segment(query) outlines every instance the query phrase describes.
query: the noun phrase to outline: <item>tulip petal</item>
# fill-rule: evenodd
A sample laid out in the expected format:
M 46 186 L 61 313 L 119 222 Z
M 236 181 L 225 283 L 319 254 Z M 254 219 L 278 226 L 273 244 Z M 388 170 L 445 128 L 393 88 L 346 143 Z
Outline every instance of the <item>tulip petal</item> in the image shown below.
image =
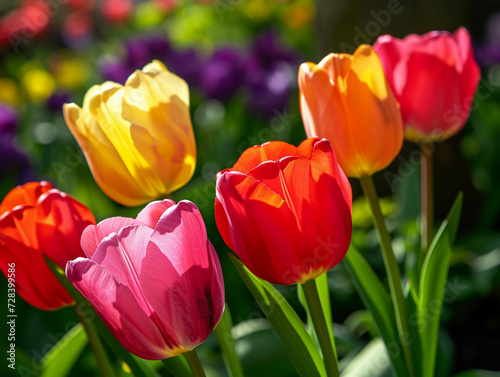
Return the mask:
M 328 167 L 337 166 L 334 153 L 329 144 L 320 142 L 315 145 L 315 149 L 311 161 L 311 169 L 314 179 L 310 179 L 310 203 L 312 216 L 309 221 L 314 224 L 316 233 L 313 257 L 319 267 L 314 272 L 313 278 L 337 265 L 344 257 L 350 245 L 352 230 L 352 220 L 351 216 L 352 196 L 351 187 L 341 169 L 337 170 L 336 174 L 330 173 Z
M 32 224 L 34 224 L 35 210 L 31 207 L 26 208 L 18 207 L 0 218 L 0 266 L 3 272 L 7 277 L 8 263 L 15 263 L 16 269 L 16 278 L 15 287 L 18 294 L 30 304 L 42 310 L 53 310 L 70 304 L 74 301 L 57 280 L 48 267 L 41 253 L 38 249 L 38 244 Z
M 90 225 L 85 228 L 81 236 L 81 245 L 86 257 L 91 258 L 94 253 L 97 249 L 100 243 L 104 238 L 109 236 L 113 233 L 118 233 L 123 228 L 130 225 L 141 225 L 138 221 L 130 218 L 120 217 L 114 217 L 103 220 L 98 225 Z
M 106 127 L 114 127 L 108 123 L 104 125 L 100 125 L 94 117 L 74 104 L 67 104 L 63 106 L 64 117 L 68 126 L 86 157 L 90 169 L 96 181 L 105 194 L 121 204 L 132 206 L 141 204 L 149 199 L 140 185 L 124 163 L 119 153 L 109 139 L 103 129 Z M 107 183 L 112 181 L 112 185 Z
M 263 161 L 272 160 L 277 160 L 284 156 L 295 155 L 297 151 L 296 147 L 287 143 L 279 141 L 274 141 L 254 146 L 244 151 L 234 166 L 230 170 L 239 171 L 243 173 L 247 173 L 251 169 L 255 167 Z
M 136 355 L 146 359 L 162 359 L 172 355 L 155 323 L 145 314 L 142 308 L 138 303 L 132 291 L 103 267 L 88 259 L 79 258 L 73 261 L 68 262 L 66 269 L 66 275 L 70 281 L 89 301 L 114 335 L 125 348 Z
M 170 207 L 160 219 L 148 245 L 146 254 L 143 260 L 140 278 L 141 287 L 147 300 L 158 316 L 160 321 L 165 327 L 166 332 L 175 336 L 174 341 L 187 349 L 191 349 L 206 339 L 221 318 L 224 299 L 222 276 L 220 265 L 215 251 L 207 238 L 204 222 L 197 207 L 192 202 L 182 201 L 175 206 Z
M 342 97 L 340 94 L 341 90 L 332 80 L 327 70 L 312 63 L 307 63 L 300 66 L 298 79 L 300 90 L 300 108 L 305 130 L 308 137 L 331 135 L 327 130 L 333 130 L 335 125 L 348 124 L 348 119 L 346 111 L 342 105 Z M 329 136 L 330 141 L 333 142 L 335 138 Z M 334 54 L 328 55 L 333 58 Z
M 245 265 L 259 277 L 273 283 L 282 284 L 292 284 L 299 280 L 301 272 L 301 256 L 299 248 L 301 244 L 298 234 L 297 223 L 291 211 L 283 199 L 269 188 L 252 177 L 236 172 L 229 171 L 222 174 L 217 181 L 217 200 L 221 203 L 215 207 L 216 222 L 222 224 L 228 224 L 228 231 L 221 232 L 225 242 L 234 250 Z
M 131 225 L 121 229 L 118 233 L 113 233 L 101 241 L 91 260 L 109 271 L 117 280 L 130 289 L 136 300 L 146 314 L 151 316 L 153 311 L 144 296 L 140 285 L 140 281 L 139 277 L 141 270 L 142 261 L 146 254 L 146 247 L 154 230 L 142 224 L 140 225 Z
M 363 175 L 370 175 L 386 167 L 400 151 L 403 141 L 403 129 L 401 116 L 397 102 L 389 86 L 379 56 L 368 46 L 360 46 L 356 52 L 346 82 L 349 92 L 345 99 L 347 108 L 351 110 L 350 117 L 350 128 L 356 128 L 347 131 L 345 127 L 336 127 L 340 130 L 334 134 L 347 133 L 352 140 L 346 145 L 355 146 L 355 152 L 348 157 L 357 162 L 356 167 L 348 169 L 347 176 L 359 177 Z M 355 165 L 351 162 L 341 161 L 338 155 L 341 166 Z M 332 137 L 334 149 L 339 141 Z M 342 158 L 345 159 L 348 154 L 346 152 Z
M 154 169 L 165 186 L 163 192 L 168 193 L 184 185 L 191 177 L 194 172 L 196 156 L 196 149 L 189 111 L 189 89 L 185 81 L 167 70 L 161 62 L 155 61 L 145 67 L 143 71 L 136 70 L 126 82 L 123 101 L 122 117 L 132 124 L 131 131 L 131 138 L 136 145 L 148 145 L 148 148 L 140 148 L 143 157 Z
M 445 112 L 453 111 L 453 105 L 460 102 L 459 77 L 454 67 L 444 63 L 437 57 L 429 54 L 419 53 L 412 53 L 406 64 L 399 64 L 394 74 L 397 77 L 405 77 L 404 86 L 401 90 L 400 104 L 403 111 L 403 119 L 406 128 L 412 129 L 420 134 L 429 136 L 436 140 L 445 138 L 450 131 L 455 133 L 462 124 L 463 117 L 444 117 Z M 450 87 L 456 86 L 456 90 L 448 90 L 446 96 L 440 91 L 429 91 L 429 83 L 441 83 Z
M 325 139 L 321 139 L 314 144 L 314 148 L 311 157 L 311 172 L 313 181 L 318 183 L 323 175 L 327 175 L 332 177 L 337 181 L 342 193 L 342 195 L 350 210 L 352 207 L 352 189 L 347 177 L 339 165 L 334 151 L 330 142 Z
M 0 205 L 0 216 L 6 212 L 10 210 L 19 205 L 28 206 L 32 206 L 36 205 L 40 196 L 44 193 L 48 191 L 54 187 L 47 181 L 42 181 L 40 182 L 30 182 L 12 189 L 4 198 Z
M 64 269 L 67 261 L 82 255 L 82 249 L 80 245 L 80 240 L 82 232 L 88 225 L 95 224 L 95 218 L 88 208 L 74 199 L 55 189 L 53 189 L 39 197 L 39 205 L 35 208 L 36 216 L 36 230 L 41 250 L 54 262 Z
M 159 220 L 165 211 L 176 203 L 171 199 L 167 199 L 162 201 L 154 201 L 150 203 L 143 209 L 138 214 L 136 219 L 142 223 L 153 229 L 155 228 Z
M 306 280 L 315 277 L 325 272 L 338 263 L 344 257 L 349 245 L 351 234 L 351 222 L 350 209 L 345 198 L 350 194 L 342 190 L 334 175 L 328 174 L 332 169 L 332 158 L 321 151 L 321 143 L 313 154 L 314 162 L 302 157 L 285 157 L 278 161 L 268 161 L 251 170 L 248 174 L 281 196 L 287 204 L 297 222 L 297 226 L 300 237 L 300 248 L 303 274 L 298 282 L 302 283 Z M 329 142 L 325 140 L 322 144 L 329 146 Z M 327 153 L 332 154 L 331 146 Z M 312 174 L 313 165 L 315 170 Z
M 107 82 L 100 86 L 96 86 L 86 94 L 83 108 L 93 116 L 101 127 L 102 131 L 118 153 L 127 169 L 149 198 L 155 198 L 160 194 L 164 193 L 163 185 L 158 176 L 157 170 L 153 168 L 150 161 L 145 160 L 139 149 L 141 149 L 144 144 L 151 148 L 151 140 L 141 143 L 133 137 L 135 127 L 128 122 L 126 116 L 124 119 L 122 112 L 129 108 L 123 106 L 124 97 L 126 88 L 118 84 L 111 82 Z

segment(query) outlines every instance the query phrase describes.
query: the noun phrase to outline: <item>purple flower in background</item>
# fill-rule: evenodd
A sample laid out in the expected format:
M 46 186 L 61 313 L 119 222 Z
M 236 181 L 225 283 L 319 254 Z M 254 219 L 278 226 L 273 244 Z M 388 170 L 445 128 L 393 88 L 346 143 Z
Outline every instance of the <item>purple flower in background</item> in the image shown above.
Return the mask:
M 485 67 L 500 63 L 500 12 L 490 16 L 487 22 L 485 40 L 483 43 L 474 43 L 474 57 L 480 66 Z
M 241 87 L 244 82 L 245 70 L 244 58 L 235 48 L 226 47 L 215 51 L 205 64 L 202 71 L 201 82 L 202 88 L 208 97 L 222 101 L 228 100 Z
M 62 107 L 64 103 L 68 103 L 71 102 L 71 96 L 69 92 L 61 90 L 60 90 L 53 92 L 46 102 L 47 107 L 50 111 L 57 112 L 62 112 Z
M 125 43 L 125 56 L 120 60 L 114 59 L 101 62 L 100 67 L 104 79 L 123 84 L 134 70 L 140 69 L 152 60 L 157 59 L 165 63 L 169 70 L 181 77 L 193 88 L 197 87 L 201 88 L 208 98 L 226 101 L 234 95 L 242 86 L 250 90 L 248 107 L 265 117 L 273 116 L 275 110 L 280 111 L 287 105 L 291 90 L 296 84 L 296 77 L 299 61 L 295 52 L 282 46 L 276 33 L 269 31 L 261 35 L 252 45 L 248 54 L 243 54 L 235 47 L 223 47 L 218 49 L 206 60 L 202 59 L 196 50 L 192 48 L 181 50 L 174 49 L 163 35 L 155 35 L 136 38 Z
M 298 59 L 295 53 L 282 47 L 275 32 L 270 31 L 261 35 L 254 43 L 251 49 L 251 53 L 246 63 L 246 84 L 250 90 L 249 108 L 264 117 L 268 118 L 276 115 L 276 112 L 282 112 L 287 105 L 291 93 L 292 87 L 296 86 L 296 73 L 298 69 Z
M 267 31 L 260 36 L 253 44 L 250 53 L 251 57 L 257 60 L 262 67 L 269 69 L 273 67 L 280 62 L 285 62 L 291 65 L 297 65 L 298 69 L 298 57 L 293 51 L 283 48 L 278 39 L 277 34 L 273 31 Z
M 118 60 L 104 60 L 99 63 L 99 67 L 104 80 L 108 81 L 112 81 L 124 85 L 128 77 L 134 70 L 129 67 L 126 63 Z
M 146 65 L 152 61 L 151 56 L 149 48 L 147 43 L 145 43 L 145 39 L 136 39 L 130 40 L 126 43 L 125 47 L 126 51 L 126 64 L 130 69 L 132 74 L 134 70 L 143 68 Z
M 154 35 L 143 39 L 143 42 L 147 47 L 149 53 L 150 61 L 156 59 L 161 61 L 166 62 L 173 51 L 170 45 L 164 36 L 158 35 Z
M 18 121 L 18 118 L 16 113 L 11 107 L 0 104 L 0 139 L 2 140 L 8 137 L 12 137 L 14 136 Z
M 188 83 L 188 85 L 193 87 L 200 86 L 201 78 L 201 71 L 203 66 L 203 62 L 195 49 L 188 49 L 181 51 L 171 51 L 165 62 L 169 70 L 181 77 Z
M 277 112 L 281 113 L 287 106 L 291 91 L 292 83 L 294 77 L 290 67 L 286 64 L 282 64 L 274 69 L 267 72 L 261 80 L 253 82 L 249 84 L 250 92 L 250 97 L 248 105 L 251 110 L 256 112 L 264 118 L 270 118 L 276 115 Z

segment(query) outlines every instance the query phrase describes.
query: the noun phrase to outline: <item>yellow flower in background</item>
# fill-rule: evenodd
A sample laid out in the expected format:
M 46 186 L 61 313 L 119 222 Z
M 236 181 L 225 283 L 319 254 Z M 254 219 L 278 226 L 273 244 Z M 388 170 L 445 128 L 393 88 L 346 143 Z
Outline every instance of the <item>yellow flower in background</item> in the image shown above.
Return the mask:
M 66 51 L 61 51 L 53 57 L 50 66 L 56 80 L 59 85 L 68 89 L 78 89 L 84 86 L 89 70 L 89 66 L 85 59 L 76 56 Z
M 56 85 L 54 77 L 50 73 L 43 69 L 35 68 L 26 71 L 21 80 L 22 86 L 28 97 L 31 101 L 36 102 L 43 102 L 52 94 L 55 89 Z
M 0 78 L 0 102 L 1 102 L 17 106 L 21 104 L 21 94 L 19 88 L 17 84 L 13 79 L 7 78 Z
M 310 25 L 313 19 L 315 11 L 315 5 L 312 1 L 308 0 L 301 0 L 303 1 L 298 1 L 285 7 L 284 8 L 281 15 L 281 18 L 285 25 L 291 28 L 298 29 Z
M 268 2 L 264 0 L 253 0 L 244 3 L 244 14 L 248 16 L 253 22 L 264 22 L 269 19 L 272 13 L 275 9 L 275 4 L 272 2 Z
M 83 151 L 93 175 L 100 188 L 112 199 L 124 205 L 131 206 L 140 205 L 167 194 L 185 185 L 193 175 L 196 161 L 196 148 L 189 110 L 189 89 L 186 82 L 171 72 L 159 61 L 154 61 L 144 67 L 142 71 L 137 70 L 128 79 L 124 86 L 113 82 L 108 82 L 92 87 L 85 96 L 82 109 L 75 104 L 65 104 L 63 110 L 66 122 Z

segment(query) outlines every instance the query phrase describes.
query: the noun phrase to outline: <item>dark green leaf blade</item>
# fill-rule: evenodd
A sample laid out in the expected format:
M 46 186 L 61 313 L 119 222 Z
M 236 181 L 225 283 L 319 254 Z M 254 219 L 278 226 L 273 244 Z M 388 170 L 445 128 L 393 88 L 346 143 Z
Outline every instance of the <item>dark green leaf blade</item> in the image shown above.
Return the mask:
M 450 262 L 452 246 L 456 237 L 460 216 L 462 204 L 462 194 L 460 193 L 457 197 L 447 217 L 443 222 L 432 242 L 424 262 L 420 280 L 420 284 L 418 310 L 418 317 L 419 329 L 421 336 L 423 356 L 422 358 L 423 376 L 429 376 L 434 375 L 436 353 L 438 338 L 439 322 Z
M 397 376 L 407 376 L 405 364 L 400 345 L 397 338 L 397 327 L 391 300 L 389 294 L 378 277 L 363 256 L 351 245 L 344 259 L 344 265 L 359 295 L 365 306 L 370 312 L 381 336 L 391 356 L 391 361 Z
M 301 377 L 327 377 L 322 359 L 311 336 L 304 327 L 304 325 L 294 310 L 277 290 L 269 283 L 260 279 L 254 275 L 235 257 L 230 255 L 232 262 L 274 329 L 281 340 L 295 367 Z

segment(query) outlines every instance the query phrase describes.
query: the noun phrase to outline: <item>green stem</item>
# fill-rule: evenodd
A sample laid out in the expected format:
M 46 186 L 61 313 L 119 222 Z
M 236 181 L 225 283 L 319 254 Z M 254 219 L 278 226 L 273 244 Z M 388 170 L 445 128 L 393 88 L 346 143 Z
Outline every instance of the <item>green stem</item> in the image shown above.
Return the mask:
M 95 356 L 100 370 L 103 377 L 115 377 L 115 373 L 107 357 L 106 352 L 99 338 L 94 326 L 84 313 L 79 308 L 79 306 L 74 306 L 76 314 L 83 327 L 86 332 L 90 346 Z
M 325 366 L 328 377 L 338 377 L 339 375 L 337 358 L 334 341 L 333 334 L 330 334 L 326 319 L 321 304 L 315 280 L 307 280 L 302 286 L 311 317 L 322 352 Z
M 422 242 L 421 240 L 423 260 L 424 259 L 432 241 L 433 235 L 433 163 L 432 159 L 433 145 L 431 142 L 423 142 L 421 145 L 421 228 Z
M 226 304 L 223 315 L 218 325 L 215 329 L 214 332 L 218 340 L 219 344 L 221 348 L 223 358 L 225 362 L 230 377 L 243 377 L 244 375 L 242 369 L 241 364 L 237 356 L 234 346 L 234 340 L 231 334 L 232 322 L 231 315 Z
M 183 355 L 187 362 L 190 368 L 193 375 L 193 377 L 206 377 L 202 366 L 195 350 L 194 348 L 192 351 L 188 351 L 184 353 L 183 354 Z
M 404 298 L 401 282 L 401 277 L 397 261 L 393 251 L 390 236 L 385 224 L 384 218 L 381 211 L 380 205 L 374 184 L 371 176 L 362 176 L 359 180 L 365 196 L 368 200 L 371 210 L 375 226 L 379 237 L 386 271 L 388 278 L 392 300 L 394 304 L 395 313 L 400 341 L 405 357 L 410 377 L 413 376 L 413 370 L 411 356 L 408 339 L 409 334 L 407 321 Z

